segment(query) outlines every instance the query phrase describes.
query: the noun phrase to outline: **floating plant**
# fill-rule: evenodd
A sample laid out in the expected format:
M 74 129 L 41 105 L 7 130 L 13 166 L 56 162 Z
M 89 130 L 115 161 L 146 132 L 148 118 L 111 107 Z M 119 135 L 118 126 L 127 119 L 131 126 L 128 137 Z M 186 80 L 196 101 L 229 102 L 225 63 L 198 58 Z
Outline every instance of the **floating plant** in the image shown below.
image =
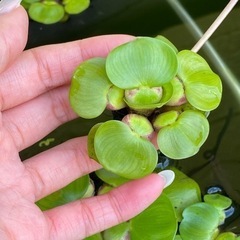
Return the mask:
M 210 68 L 206 61 L 199 55 L 188 50 L 178 51 L 170 41 L 162 36 L 155 38 L 139 37 L 112 50 L 106 58 L 95 58 L 87 60 L 77 67 L 73 75 L 70 91 L 70 103 L 75 112 L 83 118 L 95 118 L 102 114 L 105 109 L 116 111 L 124 108 L 129 113 L 121 120 L 111 120 L 97 125 L 89 134 L 89 155 L 101 164 L 105 169 L 122 177 L 130 179 L 139 178 L 152 172 L 157 165 L 157 150 L 151 141 L 154 135 L 157 135 L 157 144 L 160 151 L 166 156 L 173 159 L 182 159 L 190 157 L 197 153 L 206 140 L 209 133 L 209 124 L 207 118 L 210 111 L 215 109 L 220 104 L 222 91 L 222 84 L 220 79 Z
M 43 0 L 45 1 L 37 0 L 23 0 L 21 4 L 23 5 L 28 12 L 30 18 L 35 21 L 40 23 L 47 24 L 52 24 L 57 22 L 66 20 L 70 14 L 78 14 L 82 12 L 88 8 L 90 4 L 90 0 L 63 0 L 59 1 L 55 0 Z
M 140 178 L 157 170 L 158 153 L 176 161 L 194 156 L 206 141 L 210 128 L 208 120 L 208 114 L 219 106 L 222 96 L 222 83 L 220 78 L 211 68 L 204 58 L 197 53 L 199 49 L 209 37 L 209 31 L 203 37 L 191 50 L 178 50 L 169 40 L 162 36 L 153 37 L 137 37 L 133 40 L 115 48 L 104 58 L 95 58 L 84 61 L 77 67 L 73 75 L 69 95 L 70 103 L 74 111 L 81 117 L 88 119 L 95 118 L 101 115 L 106 109 L 114 112 L 119 111 L 127 113 L 120 119 L 114 119 L 94 125 L 88 135 L 88 155 L 102 165 L 103 169 L 95 173 L 104 183 L 97 193 L 103 194 L 120 185 L 132 179 Z M 177 169 L 172 168 L 176 175 L 176 179 L 171 186 L 164 190 L 161 196 L 143 212 L 129 221 L 88 238 L 89 239 L 129 239 L 133 240 L 148 239 L 202 240 L 221 239 L 229 236 L 234 239 L 239 239 L 234 233 L 220 233 L 219 226 L 225 222 L 225 209 L 231 205 L 231 199 L 218 194 L 205 195 L 202 200 L 199 185 Z M 216 29 L 222 20 L 221 16 L 214 25 L 210 29 Z M 232 2 L 226 9 L 228 13 L 236 3 Z
M 90 237 L 86 238 L 86 240 L 121 240 L 139 240 L 144 239 L 159 240 L 163 239 L 164 240 L 210 240 L 215 239 L 224 240 L 239 239 L 236 234 L 230 232 L 220 233 L 220 227 L 225 221 L 224 209 L 229 208 L 232 203 L 231 199 L 218 193 L 208 194 L 201 196 L 200 189 L 197 183 L 182 172 L 173 167 L 169 167 L 175 174 L 175 178 L 172 184 L 163 190 L 163 192 L 159 198 L 140 214 L 126 222 L 120 224 Z M 125 183 L 120 177 L 109 172 L 103 169 L 97 171 L 97 174 L 103 182 L 102 186 L 99 190 L 98 195 L 104 194 L 113 189 L 113 185 L 118 186 Z

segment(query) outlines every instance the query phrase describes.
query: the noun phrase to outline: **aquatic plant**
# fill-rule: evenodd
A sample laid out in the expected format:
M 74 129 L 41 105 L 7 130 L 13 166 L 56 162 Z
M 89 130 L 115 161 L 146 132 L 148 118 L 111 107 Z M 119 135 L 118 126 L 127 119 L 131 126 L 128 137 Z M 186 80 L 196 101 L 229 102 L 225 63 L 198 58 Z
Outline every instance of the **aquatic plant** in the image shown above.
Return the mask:
M 90 4 L 90 0 L 63 0 L 59 1 L 55 0 L 43 0 L 45 1 L 37 0 L 23 0 L 21 3 L 25 8 L 28 12 L 30 19 L 31 19 L 37 22 L 45 24 L 52 24 L 57 22 L 64 21 L 70 16 L 68 15 L 77 14 L 78 14 L 82 12 L 88 8 Z
M 222 84 L 218 75 L 213 72 L 208 64 L 200 55 L 189 50 L 177 51 L 169 41 L 162 36 L 157 38 L 139 37 L 112 50 L 106 58 L 94 58 L 81 63 L 74 72 L 69 93 L 71 106 L 78 115 L 88 119 L 97 117 L 107 109 L 115 111 L 125 108 L 127 113 L 122 120 L 112 120 L 97 124 L 89 133 L 89 142 L 88 147 L 90 156 L 97 161 L 106 169 L 123 177 L 131 179 L 139 178 L 152 172 L 156 166 L 158 157 L 157 150 L 152 142 L 154 136 L 157 136 L 157 144 L 160 151 L 169 158 L 176 159 L 182 159 L 190 157 L 197 153 L 206 140 L 209 133 L 209 124 L 207 118 L 208 114 L 220 104 L 222 92 Z

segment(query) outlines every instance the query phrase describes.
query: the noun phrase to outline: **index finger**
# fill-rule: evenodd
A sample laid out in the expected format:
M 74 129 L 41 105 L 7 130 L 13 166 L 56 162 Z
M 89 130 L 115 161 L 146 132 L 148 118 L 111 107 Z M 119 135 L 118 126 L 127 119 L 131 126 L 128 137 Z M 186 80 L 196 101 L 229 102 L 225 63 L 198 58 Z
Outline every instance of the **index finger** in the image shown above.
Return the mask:
M 69 83 L 74 69 L 83 61 L 89 58 L 96 57 L 105 57 L 111 49 L 134 38 L 133 36 L 123 35 L 105 35 L 67 43 L 45 46 L 25 51 L 22 54 L 8 70 L 1 74 L 1 80 L 0 97 L 2 105 L 2 111 L 18 105 L 36 97 L 49 90 L 65 84 Z

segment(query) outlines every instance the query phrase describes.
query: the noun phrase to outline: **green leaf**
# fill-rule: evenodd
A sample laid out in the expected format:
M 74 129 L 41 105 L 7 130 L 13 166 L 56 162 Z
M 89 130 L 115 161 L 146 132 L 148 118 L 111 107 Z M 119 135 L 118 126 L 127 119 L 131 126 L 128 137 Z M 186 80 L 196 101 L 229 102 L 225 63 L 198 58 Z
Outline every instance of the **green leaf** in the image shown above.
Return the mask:
M 65 11 L 69 14 L 78 14 L 82 12 L 88 8 L 90 4 L 90 0 L 64 0 L 63 3 L 65 6 Z
M 205 59 L 198 54 L 189 50 L 181 50 L 177 55 L 178 61 L 179 63 L 178 76 L 184 80 L 185 76 L 187 76 L 200 71 L 211 71 L 211 69 Z
M 176 235 L 174 239 L 175 240 L 182 240 L 181 236 L 180 235 Z
M 222 95 L 222 85 L 221 80 L 218 75 L 214 73 L 204 59 L 199 55 L 188 50 L 184 50 L 178 54 L 179 66 L 178 76 L 183 82 L 185 89 L 185 94 L 187 99 L 191 105 L 200 110 L 205 111 L 210 111 L 218 107 L 220 103 Z
M 225 196 L 218 194 L 208 194 L 204 195 L 204 201 L 209 204 L 213 206 L 218 210 L 219 214 L 220 223 L 224 223 L 226 216 L 225 212 L 224 210 L 231 206 L 232 202 L 233 201 L 229 198 Z
M 46 24 L 52 24 L 60 21 L 64 16 L 65 12 L 63 6 L 59 4 L 54 1 L 45 1 L 41 2 L 38 2 L 31 4 L 28 10 L 28 11 L 30 18 L 34 20 L 35 21 Z
M 175 168 L 169 168 L 174 171 L 175 175 L 175 179 L 171 185 L 164 189 L 164 192 L 168 197 L 172 203 L 176 212 L 176 216 L 177 216 L 179 223 L 182 219 L 182 213 L 184 209 L 193 204 L 199 202 L 201 202 L 201 191 L 198 184 L 192 179 L 190 178 L 182 172 Z
M 152 88 L 144 86 L 142 86 L 136 89 L 125 90 L 125 96 L 126 102 L 141 106 L 141 105 L 145 106 L 146 105 L 156 104 L 157 103 L 161 100 L 162 96 L 162 88 L 160 87 L 154 87 Z
M 103 232 L 103 236 L 104 240 L 124 240 L 128 234 L 129 230 L 129 223 L 127 222 L 125 222 L 118 225 L 106 230 Z
M 141 137 L 143 137 L 147 139 L 151 139 L 152 135 L 153 135 L 154 131 L 153 127 L 151 123 L 148 119 L 147 117 L 137 114 L 131 113 L 126 115 L 125 115 L 121 122 L 123 122 L 129 126 L 132 131 Z
M 143 138 L 131 130 L 125 123 L 118 121 L 114 120 L 110 120 L 102 124 L 98 129 L 95 135 L 94 142 L 94 146 L 97 158 L 100 164 L 107 170 L 121 176 L 125 178 L 133 179 L 142 177 L 151 173 L 154 169 L 157 163 L 157 152 L 153 144 L 144 138 Z
M 171 82 L 173 89 L 171 98 L 166 104 L 166 105 L 171 106 L 178 106 L 183 104 L 186 103 L 185 89 L 184 88 L 183 84 L 178 78 L 174 78 Z
M 125 99 L 124 99 L 126 103 L 130 108 L 138 111 L 141 110 L 149 110 L 157 108 L 160 108 L 170 100 L 173 94 L 173 88 L 172 84 L 168 83 L 163 85 L 162 86 L 162 93 L 161 98 L 157 99 L 159 100 L 155 102 L 152 102 L 153 97 L 152 94 L 147 93 L 147 90 L 139 93 L 134 96 L 137 98 L 132 97 L 132 99 L 131 99 L 125 95 Z M 129 92 L 128 90 L 125 92 L 131 94 L 131 89 Z
M 141 86 L 156 87 L 162 86 L 162 85 L 171 81 L 177 73 L 178 63 L 176 55 L 174 51 L 169 45 L 164 42 L 157 39 L 146 37 L 141 37 L 120 46 L 111 51 L 107 58 L 106 63 L 106 70 L 111 82 L 120 88 L 124 89 L 128 89 L 137 88 Z
M 171 110 L 166 112 L 161 113 L 154 119 L 153 124 L 154 128 L 158 130 L 160 130 L 160 129 L 169 125 L 171 125 L 175 123 L 179 116 L 179 112 L 175 110 Z
M 81 177 L 69 184 L 65 187 L 55 192 L 36 202 L 36 204 L 42 211 L 47 210 L 76 200 L 82 198 L 88 189 L 90 182 L 89 175 L 84 175 L 86 176 Z
M 175 212 L 170 200 L 168 198 L 163 192 L 160 197 L 152 204 L 146 209 L 134 218 L 130 220 L 130 232 L 131 240 L 140 240 L 144 239 L 159 240 L 172 240 L 176 234 L 177 228 L 177 220 L 175 214 Z
M 100 188 L 98 190 L 97 195 L 101 195 L 107 193 L 113 189 L 114 189 L 114 187 L 107 184 L 102 184 Z
M 109 89 L 112 85 L 107 76 L 105 70 L 105 59 L 101 58 L 93 58 L 82 63 L 75 71 L 72 80 L 70 90 L 70 102 L 73 109 L 78 115 L 82 117 L 87 119 L 94 118 L 100 115 L 105 110 L 107 103 L 107 94 Z
M 217 236 L 216 240 L 236 240 L 237 238 L 236 234 L 235 234 L 231 232 L 227 232 L 219 234 L 219 236 Z
M 84 239 L 85 240 L 103 240 L 102 235 L 101 237 L 101 233 L 96 233 L 98 234 L 95 234 Z
M 95 192 L 95 187 L 94 183 L 90 178 L 90 181 L 88 187 L 86 191 L 82 197 L 83 198 L 88 198 L 94 196 Z
M 20 3 L 24 2 L 25 3 L 31 4 L 36 2 L 40 2 L 40 0 L 24 0 Z
M 180 114 L 177 120 L 172 124 L 168 126 L 161 128 L 159 132 L 157 137 L 157 141 L 159 148 L 162 153 L 170 158 L 177 159 L 181 159 L 193 156 L 195 154 L 199 151 L 199 149 L 208 137 L 209 131 L 209 124 L 205 116 L 201 113 L 197 111 L 191 110 L 186 110 Z
M 112 85 L 108 92 L 107 97 L 108 100 L 107 105 L 107 109 L 112 110 L 119 110 L 126 107 L 126 104 L 124 100 L 124 90 L 117 87 L 113 85 Z
M 22 3 L 21 4 L 24 8 L 28 10 L 32 3 L 39 2 L 41 1 L 39 0 L 24 0 L 20 2 Z
M 118 175 L 106 170 L 107 169 L 102 168 L 102 169 L 95 171 L 96 175 L 104 182 L 114 187 L 120 186 L 121 185 L 129 181 L 129 179 L 119 176 Z
M 221 82 L 219 76 L 214 73 L 210 71 L 203 71 L 196 73 L 192 74 L 187 78 L 186 79 L 184 83 L 185 89 L 186 99 L 187 97 L 188 102 L 196 108 L 203 111 L 210 111 L 216 109 L 219 105 L 221 100 L 222 94 L 222 87 Z
M 202 203 L 196 203 L 186 208 L 183 212 L 183 219 L 180 225 L 179 229 L 182 239 L 206 240 L 210 240 L 215 239 L 218 234 L 219 217 L 217 209 L 211 205 L 206 203 L 200 202 Z
M 95 152 L 94 144 L 94 140 L 96 132 L 101 125 L 103 123 L 98 123 L 94 125 L 90 130 L 88 134 L 88 156 L 93 159 L 97 161 L 98 161 L 98 159 Z
M 204 195 L 204 201 L 209 204 L 213 205 L 215 207 L 223 210 L 226 209 L 231 206 L 232 202 L 233 201 L 229 198 L 223 195 L 219 194 L 215 193 L 217 194 L 208 194 Z

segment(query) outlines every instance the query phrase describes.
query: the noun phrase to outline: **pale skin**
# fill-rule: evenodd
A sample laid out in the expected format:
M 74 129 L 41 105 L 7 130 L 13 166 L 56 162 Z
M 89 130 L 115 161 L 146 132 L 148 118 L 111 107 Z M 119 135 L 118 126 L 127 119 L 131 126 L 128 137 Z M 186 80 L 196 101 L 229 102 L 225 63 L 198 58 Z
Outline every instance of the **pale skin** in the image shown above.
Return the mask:
M 0 240 L 79 240 L 131 218 L 143 210 L 161 194 L 164 184 L 164 180 L 156 174 L 152 174 L 142 179 L 132 181 L 104 195 L 81 200 L 44 212 L 35 205 L 36 201 L 53 192 L 63 187 L 77 178 L 102 167 L 88 157 L 86 147 L 86 137 L 73 139 L 23 162 L 19 157 L 19 152 L 42 138 L 61 124 L 77 117 L 69 106 L 68 93 L 72 72 L 81 61 L 93 57 L 100 56 L 104 57 L 112 48 L 134 38 L 126 35 L 109 36 L 103 36 L 61 44 L 41 47 L 34 49 L 23 51 L 26 43 L 28 31 L 28 18 L 24 9 L 20 7 L 9 13 L 0 16 L 0 156 Z

